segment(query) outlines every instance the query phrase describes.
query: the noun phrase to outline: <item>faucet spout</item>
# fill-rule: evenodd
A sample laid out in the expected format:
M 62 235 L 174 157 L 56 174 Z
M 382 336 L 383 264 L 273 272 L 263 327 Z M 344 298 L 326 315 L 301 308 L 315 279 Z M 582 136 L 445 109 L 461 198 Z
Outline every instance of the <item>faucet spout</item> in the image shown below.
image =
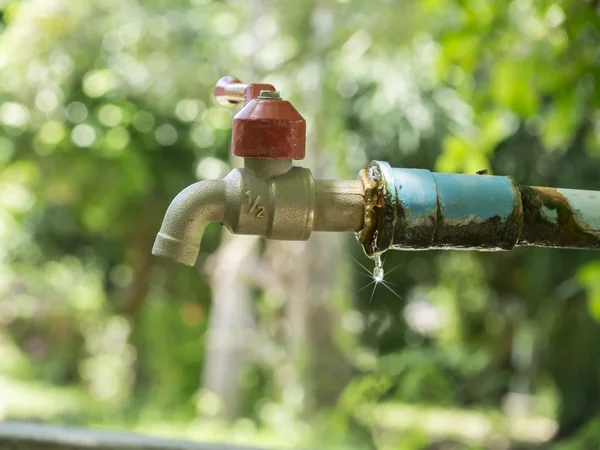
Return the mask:
M 164 218 L 160 231 L 157 236 L 151 254 L 164 257 L 175 262 L 191 266 L 195 264 L 200 248 L 200 242 L 205 229 L 210 222 L 223 221 L 225 217 L 226 204 L 225 183 L 221 180 L 206 180 L 191 185 L 178 194 L 169 207 Z

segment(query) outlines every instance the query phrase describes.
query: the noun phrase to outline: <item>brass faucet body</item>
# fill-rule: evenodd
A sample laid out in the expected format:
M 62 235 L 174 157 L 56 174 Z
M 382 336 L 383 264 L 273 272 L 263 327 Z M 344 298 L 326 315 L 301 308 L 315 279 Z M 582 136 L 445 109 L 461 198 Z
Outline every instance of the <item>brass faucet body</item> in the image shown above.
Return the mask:
M 211 222 L 220 222 L 234 234 L 258 235 L 273 240 L 307 240 L 312 231 L 357 232 L 362 228 L 364 211 L 363 188 L 361 181 L 315 180 L 309 168 L 293 167 L 290 159 L 269 159 L 245 158 L 245 167 L 233 170 L 222 180 L 208 180 L 193 184 L 180 193 L 170 205 L 151 253 L 187 265 L 194 265 L 200 249 L 200 242 L 206 226 Z

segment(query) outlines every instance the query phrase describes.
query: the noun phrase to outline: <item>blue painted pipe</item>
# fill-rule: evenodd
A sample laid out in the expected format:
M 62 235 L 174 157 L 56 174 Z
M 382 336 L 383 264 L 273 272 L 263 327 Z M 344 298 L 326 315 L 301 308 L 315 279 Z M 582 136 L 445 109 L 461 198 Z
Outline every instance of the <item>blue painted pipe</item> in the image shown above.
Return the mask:
M 512 177 L 496 176 L 434 173 L 427 170 L 417 169 L 391 168 L 387 162 L 373 161 L 366 170 L 366 178 L 374 181 L 372 192 L 367 192 L 366 199 L 371 198 L 373 219 L 365 223 L 373 229 L 359 232 L 359 238 L 368 255 L 390 249 L 470 249 L 494 251 L 511 249 L 517 245 L 527 245 L 582 248 L 600 248 L 600 192 L 519 186 Z

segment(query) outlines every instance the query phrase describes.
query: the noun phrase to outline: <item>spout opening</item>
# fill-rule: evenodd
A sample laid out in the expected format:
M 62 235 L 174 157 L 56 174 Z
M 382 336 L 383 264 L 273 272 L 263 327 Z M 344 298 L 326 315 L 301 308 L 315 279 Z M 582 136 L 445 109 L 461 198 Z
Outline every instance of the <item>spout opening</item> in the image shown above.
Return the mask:
M 189 266 L 194 266 L 196 262 L 200 249 L 200 245 L 182 241 L 171 236 L 162 233 L 158 233 L 153 246 L 152 251 L 152 255 L 163 257 L 177 263 L 183 264 Z
M 157 236 L 152 250 L 152 254 L 163 257 L 175 262 L 190 266 L 195 264 L 200 248 L 200 242 L 205 229 L 210 222 L 223 221 L 225 214 L 225 186 L 223 181 L 209 180 L 196 183 L 183 190 L 172 202 L 167 211 L 160 231 Z

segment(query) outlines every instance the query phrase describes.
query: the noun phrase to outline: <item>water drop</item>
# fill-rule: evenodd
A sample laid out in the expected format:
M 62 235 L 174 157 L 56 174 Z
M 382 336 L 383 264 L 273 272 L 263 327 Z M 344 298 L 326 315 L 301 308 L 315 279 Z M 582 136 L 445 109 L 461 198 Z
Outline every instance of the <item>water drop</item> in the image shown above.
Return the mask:
M 382 281 L 383 281 L 384 275 L 384 271 L 380 253 L 378 253 L 373 257 L 375 264 L 375 266 L 373 270 L 373 278 L 377 284 Z

